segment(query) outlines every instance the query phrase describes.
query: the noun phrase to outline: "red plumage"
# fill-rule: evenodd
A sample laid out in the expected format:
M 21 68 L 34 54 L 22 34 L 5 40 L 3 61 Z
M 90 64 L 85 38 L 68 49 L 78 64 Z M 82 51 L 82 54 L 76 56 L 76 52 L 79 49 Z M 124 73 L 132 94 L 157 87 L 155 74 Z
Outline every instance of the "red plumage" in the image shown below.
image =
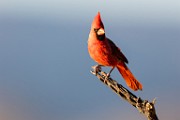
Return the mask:
M 101 19 L 99 11 L 98 13 L 93 20 L 89 36 L 88 43 L 88 50 L 91 58 L 100 65 L 107 66 L 116 67 L 121 74 L 124 79 L 125 79 L 127 86 L 128 86 L 133 90 L 142 90 L 142 86 L 141 84 L 134 76 L 126 65 L 127 62 L 128 64 L 128 60 L 127 59 L 118 47 L 109 39 L 105 36 L 105 31 L 104 26 Z

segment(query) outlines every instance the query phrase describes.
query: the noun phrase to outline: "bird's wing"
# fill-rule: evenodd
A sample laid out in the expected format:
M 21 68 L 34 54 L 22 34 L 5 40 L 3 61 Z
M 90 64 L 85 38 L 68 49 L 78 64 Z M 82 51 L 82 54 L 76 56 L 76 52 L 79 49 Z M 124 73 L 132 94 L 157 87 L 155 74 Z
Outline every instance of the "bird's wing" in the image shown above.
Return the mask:
M 125 56 L 121 51 L 113 42 L 114 41 L 111 41 L 108 37 L 107 40 L 110 46 L 111 46 L 112 52 L 113 55 L 117 56 L 118 59 L 124 61 L 122 62 L 128 63 L 128 61 L 126 57 Z

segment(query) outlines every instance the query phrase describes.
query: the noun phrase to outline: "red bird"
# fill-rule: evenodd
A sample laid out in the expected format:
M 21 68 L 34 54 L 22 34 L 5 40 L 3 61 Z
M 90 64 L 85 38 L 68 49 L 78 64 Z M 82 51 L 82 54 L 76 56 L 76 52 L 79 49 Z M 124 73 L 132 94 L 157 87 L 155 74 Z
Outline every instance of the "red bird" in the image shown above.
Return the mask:
M 105 36 L 105 31 L 104 26 L 101 20 L 100 13 L 99 11 L 98 13 L 93 20 L 92 24 L 88 40 L 88 49 L 90 56 L 94 61 L 98 63 L 98 64 L 96 67 L 96 68 L 100 66 L 108 66 L 112 67 L 112 68 L 108 74 L 108 76 L 109 76 L 113 69 L 116 67 L 126 82 L 127 86 L 131 88 L 131 89 L 135 91 L 138 90 L 142 90 L 142 86 L 141 84 L 134 76 L 126 65 L 128 62 L 127 58 L 125 57 L 121 51 L 110 39 Z

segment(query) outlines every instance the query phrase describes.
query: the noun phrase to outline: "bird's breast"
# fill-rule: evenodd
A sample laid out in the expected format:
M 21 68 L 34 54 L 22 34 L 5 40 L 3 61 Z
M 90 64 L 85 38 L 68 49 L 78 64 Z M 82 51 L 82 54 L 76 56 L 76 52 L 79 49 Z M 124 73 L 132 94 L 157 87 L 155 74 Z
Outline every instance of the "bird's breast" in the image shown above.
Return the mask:
M 117 61 L 112 54 L 112 51 L 110 46 L 108 46 L 110 45 L 105 42 L 107 41 L 100 41 L 96 40 L 98 41 L 88 41 L 88 50 L 91 58 L 99 64 L 101 65 L 108 66 L 115 66 L 117 62 Z

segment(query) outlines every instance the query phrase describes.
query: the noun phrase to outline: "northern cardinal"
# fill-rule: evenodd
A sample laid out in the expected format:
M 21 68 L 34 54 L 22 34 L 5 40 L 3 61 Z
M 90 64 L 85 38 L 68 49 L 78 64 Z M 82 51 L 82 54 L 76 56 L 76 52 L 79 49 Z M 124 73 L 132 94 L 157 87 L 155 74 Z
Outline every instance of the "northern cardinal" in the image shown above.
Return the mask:
M 126 82 L 127 86 L 131 88 L 131 89 L 135 91 L 138 90 L 142 90 L 142 86 L 141 84 L 134 76 L 126 65 L 128 62 L 127 58 L 125 57 L 121 51 L 110 39 L 106 37 L 105 32 L 104 26 L 101 20 L 100 13 L 99 11 L 98 13 L 93 20 L 92 24 L 88 40 L 88 51 L 90 55 L 90 56 L 94 61 L 98 63 L 99 64 L 95 67 L 104 66 L 108 66 L 112 67 L 112 68 L 108 74 L 108 76 L 109 76 L 113 69 L 116 67 Z

